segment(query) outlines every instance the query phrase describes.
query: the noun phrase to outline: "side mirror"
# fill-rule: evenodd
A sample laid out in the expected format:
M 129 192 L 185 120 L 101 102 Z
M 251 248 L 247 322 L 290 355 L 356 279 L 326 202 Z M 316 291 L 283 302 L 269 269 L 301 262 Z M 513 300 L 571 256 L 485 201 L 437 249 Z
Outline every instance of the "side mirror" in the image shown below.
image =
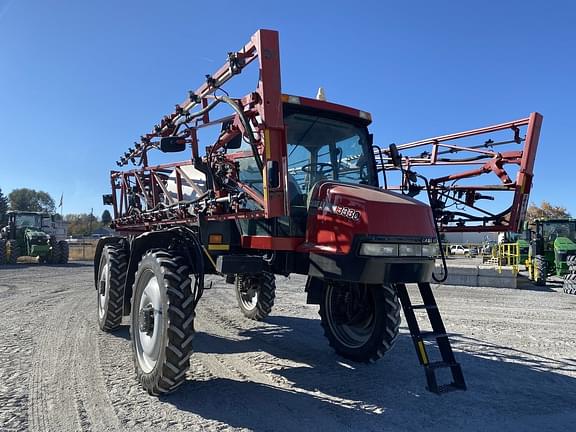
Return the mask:
M 279 165 L 277 161 L 272 160 L 267 162 L 267 181 L 268 187 L 273 189 L 278 188 L 280 184 L 279 169 Z
M 186 150 L 186 142 L 185 138 L 173 136 L 163 137 L 160 140 L 160 150 L 165 153 L 174 152 L 180 152 Z
M 106 194 L 102 196 L 103 205 L 113 205 L 113 198 L 112 194 Z
M 241 147 L 242 143 L 242 136 L 243 135 L 239 134 L 238 135 L 231 139 L 225 146 L 226 150 L 231 150 L 238 149 Z M 233 120 L 228 120 L 223 122 L 221 128 L 221 132 L 222 134 L 226 132 L 231 128 L 233 124 Z
M 234 149 L 238 149 L 241 147 L 242 143 L 242 136 L 243 135 L 239 134 L 228 142 L 226 145 L 226 149 L 229 150 Z

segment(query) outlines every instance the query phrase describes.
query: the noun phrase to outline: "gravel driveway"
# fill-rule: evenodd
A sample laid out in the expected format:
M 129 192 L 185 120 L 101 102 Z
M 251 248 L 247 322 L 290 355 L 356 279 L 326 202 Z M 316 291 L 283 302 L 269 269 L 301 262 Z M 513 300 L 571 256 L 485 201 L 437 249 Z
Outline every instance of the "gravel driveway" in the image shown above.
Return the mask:
M 92 282 L 92 265 L 76 263 L 65 267 L 22 265 L 0 268 L 0 431 L 25 431 L 203 430 L 212 431 L 243 430 L 269 431 L 458 430 L 573 430 L 576 420 L 576 297 L 560 293 L 558 287 L 528 290 L 452 287 L 438 287 L 435 292 L 470 390 L 438 396 L 426 392 L 424 377 L 405 326 L 394 350 L 375 366 L 345 363 L 330 351 L 319 324 L 316 306 L 305 306 L 304 278 L 279 279 L 276 306 L 266 323 L 251 322 L 240 315 L 232 288 L 217 278 L 198 306 L 192 363 L 187 382 L 175 393 L 158 399 L 141 390 L 135 379 L 127 324 L 114 334 L 100 333 L 96 321 L 96 295 Z

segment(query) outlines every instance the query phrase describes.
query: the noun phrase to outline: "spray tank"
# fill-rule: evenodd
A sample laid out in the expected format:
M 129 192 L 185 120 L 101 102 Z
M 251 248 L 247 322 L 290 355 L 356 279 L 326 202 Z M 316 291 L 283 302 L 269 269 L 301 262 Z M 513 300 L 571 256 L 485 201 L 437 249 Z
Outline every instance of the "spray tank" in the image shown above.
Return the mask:
M 186 201 L 194 201 L 201 195 L 206 192 L 206 175 L 192 166 L 193 165 L 184 165 L 177 168 L 180 172 L 182 189 L 182 199 Z M 178 200 L 177 175 L 176 168 L 170 174 L 166 182 L 166 187 L 171 199 Z

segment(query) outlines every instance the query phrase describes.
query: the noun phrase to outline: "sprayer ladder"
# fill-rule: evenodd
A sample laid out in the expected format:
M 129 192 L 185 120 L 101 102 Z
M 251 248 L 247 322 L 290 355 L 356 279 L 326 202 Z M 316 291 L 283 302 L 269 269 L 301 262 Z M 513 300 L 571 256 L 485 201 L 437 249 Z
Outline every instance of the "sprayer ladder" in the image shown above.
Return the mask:
M 430 392 L 438 394 L 455 390 L 465 390 L 466 386 L 460 364 L 456 362 L 450 342 L 431 288 L 430 283 L 419 283 L 418 286 L 423 302 L 422 304 L 412 304 L 405 284 L 396 284 L 397 291 L 420 363 L 424 368 L 427 381 L 427 387 Z M 433 331 L 421 332 L 415 310 L 425 309 Z M 430 361 L 424 340 L 435 340 L 439 351 L 441 360 L 437 361 Z M 448 384 L 438 385 L 436 373 L 439 369 L 450 369 L 452 377 L 452 382 Z

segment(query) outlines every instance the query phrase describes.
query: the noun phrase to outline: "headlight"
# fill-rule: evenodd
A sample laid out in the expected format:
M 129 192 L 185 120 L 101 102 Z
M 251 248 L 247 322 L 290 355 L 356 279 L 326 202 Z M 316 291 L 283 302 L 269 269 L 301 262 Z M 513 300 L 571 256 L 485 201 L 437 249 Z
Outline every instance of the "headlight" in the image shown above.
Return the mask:
M 421 256 L 422 254 L 422 246 L 419 244 L 400 244 L 399 247 L 399 255 L 402 256 Z
M 435 257 L 439 255 L 439 248 L 437 243 L 430 243 L 432 244 L 428 244 L 422 245 L 422 256 L 431 257 Z
M 398 256 L 398 244 L 367 243 L 363 243 L 360 248 L 360 255 L 371 256 Z

